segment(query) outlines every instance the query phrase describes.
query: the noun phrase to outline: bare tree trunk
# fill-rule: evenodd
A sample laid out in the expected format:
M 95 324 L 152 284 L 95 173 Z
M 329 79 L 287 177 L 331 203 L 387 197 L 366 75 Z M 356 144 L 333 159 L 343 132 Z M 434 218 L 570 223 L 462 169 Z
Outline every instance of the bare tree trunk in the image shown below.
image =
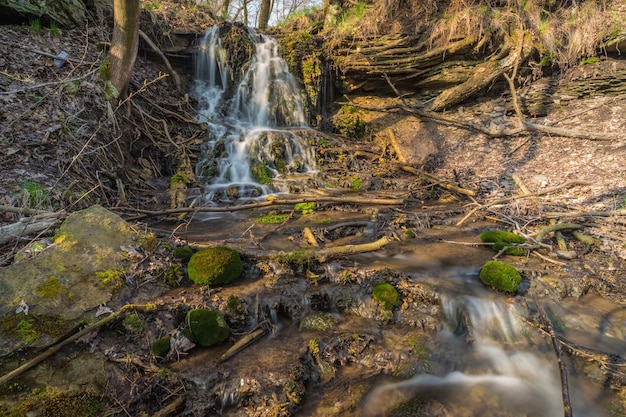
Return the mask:
M 140 5 L 138 0 L 114 0 L 114 26 L 110 51 L 109 52 L 109 65 L 111 73 L 111 83 L 117 90 L 118 94 L 118 98 L 126 96 L 129 84 L 136 58 L 138 49 Z
M 230 0 L 224 0 L 221 7 L 220 16 L 223 18 L 227 18 L 230 5 Z
M 260 10 L 259 15 L 259 22 L 258 27 L 259 29 L 264 30 L 267 28 L 271 11 L 271 0 L 261 0 Z

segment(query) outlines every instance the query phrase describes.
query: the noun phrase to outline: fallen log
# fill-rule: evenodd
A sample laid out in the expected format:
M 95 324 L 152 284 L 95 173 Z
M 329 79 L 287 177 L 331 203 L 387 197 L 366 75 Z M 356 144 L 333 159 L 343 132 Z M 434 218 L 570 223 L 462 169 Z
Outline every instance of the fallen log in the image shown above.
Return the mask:
M 34 234 L 39 233 L 53 227 L 59 223 L 61 217 L 65 216 L 65 212 L 61 212 L 53 213 L 47 212 L 27 218 L 24 218 L 17 222 L 3 226 L 0 226 L 0 245 L 6 243 Z

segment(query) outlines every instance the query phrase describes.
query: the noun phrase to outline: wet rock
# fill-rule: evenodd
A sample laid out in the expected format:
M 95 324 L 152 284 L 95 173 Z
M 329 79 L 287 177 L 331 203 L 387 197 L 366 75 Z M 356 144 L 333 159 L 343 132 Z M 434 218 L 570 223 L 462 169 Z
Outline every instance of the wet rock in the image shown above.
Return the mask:
M 0 329 L 0 357 L 25 346 L 45 346 L 66 332 L 76 324 L 84 313 L 108 302 L 112 296 L 123 284 L 123 269 L 126 264 L 125 252 L 120 247 L 133 245 L 137 232 L 118 216 L 100 206 L 96 205 L 88 209 L 71 214 L 56 233 L 54 244 L 32 258 L 0 269 L 0 315 L 2 322 Z

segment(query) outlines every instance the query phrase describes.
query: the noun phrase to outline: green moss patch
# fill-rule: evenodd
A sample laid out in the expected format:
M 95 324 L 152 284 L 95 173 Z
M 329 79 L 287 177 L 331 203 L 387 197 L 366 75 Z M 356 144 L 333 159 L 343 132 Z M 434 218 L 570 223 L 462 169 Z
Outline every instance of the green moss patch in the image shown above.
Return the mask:
M 151 352 L 155 357 L 164 358 L 166 357 L 170 350 L 171 338 L 168 336 L 159 339 L 154 342 L 151 347 Z
M 493 243 L 492 249 L 498 252 L 508 246 L 512 246 L 506 250 L 505 255 L 521 256 L 525 254 L 525 249 L 514 246 L 525 243 L 524 237 L 515 233 L 501 230 L 490 230 L 480 234 L 481 241 L 487 243 Z
M 519 290 L 519 286 L 522 278 L 518 271 L 513 266 L 500 261 L 492 260 L 485 263 L 482 268 L 479 276 L 482 282 L 494 289 L 508 293 L 515 293 Z
M 385 310 L 391 311 L 395 307 L 399 306 L 400 304 L 399 294 L 396 288 L 392 285 L 388 283 L 379 283 L 374 285 L 372 295 L 374 299 L 381 303 Z
M 188 265 L 188 274 L 190 279 L 194 282 L 202 285 L 217 284 L 225 284 L 230 282 L 239 277 L 243 271 L 243 267 L 239 253 L 231 248 L 223 247 L 215 247 L 201 250 L 194 254 L 191 258 Z
M 227 324 L 220 314 L 216 311 L 211 309 L 195 309 L 188 312 L 186 318 L 187 329 L 192 341 L 206 347 L 214 345 L 227 339 L 229 335 L 229 329 Z

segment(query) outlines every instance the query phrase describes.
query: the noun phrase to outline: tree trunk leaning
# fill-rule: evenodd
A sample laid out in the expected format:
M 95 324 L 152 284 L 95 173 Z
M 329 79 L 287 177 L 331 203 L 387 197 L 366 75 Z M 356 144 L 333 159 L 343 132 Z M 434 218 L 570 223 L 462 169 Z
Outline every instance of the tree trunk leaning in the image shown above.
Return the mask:
M 139 0 L 114 0 L 114 26 L 110 51 L 109 52 L 109 63 L 111 74 L 111 82 L 118 92 L 118 98 L 122 98 L 126 96 L 130 80 L 138 51 L 139 29 L 140 5 Z

